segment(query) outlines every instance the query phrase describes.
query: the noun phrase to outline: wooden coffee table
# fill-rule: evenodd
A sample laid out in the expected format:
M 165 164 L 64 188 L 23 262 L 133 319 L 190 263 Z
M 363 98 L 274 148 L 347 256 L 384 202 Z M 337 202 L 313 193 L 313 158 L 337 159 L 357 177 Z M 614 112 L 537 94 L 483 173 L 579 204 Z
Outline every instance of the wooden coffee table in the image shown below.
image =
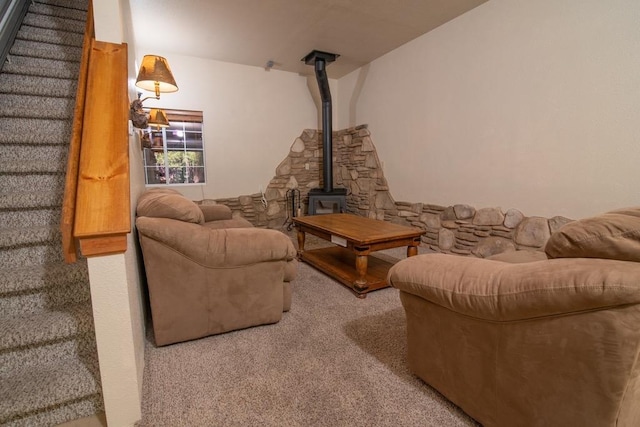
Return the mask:
M 417 255 L 417 248 L 420 244 L 420 236 L 425 232 L 417 228 L 404 226 L 350 214 L 325 214 L 292 218 L 297 229 L 298 249 L 299 258 L 334 278 L 354 291 L 359 298 L 365 298 L 368 292 L 389 286 L 386 280 L 388 270 L 393 264 L 380 258 L 367 256 L 373 252 L 396 247 L 407 246 L 407 257 Z M 332 242 L 334 246 L 304 251 L 305 233 L 310 233 L 323 239 Z

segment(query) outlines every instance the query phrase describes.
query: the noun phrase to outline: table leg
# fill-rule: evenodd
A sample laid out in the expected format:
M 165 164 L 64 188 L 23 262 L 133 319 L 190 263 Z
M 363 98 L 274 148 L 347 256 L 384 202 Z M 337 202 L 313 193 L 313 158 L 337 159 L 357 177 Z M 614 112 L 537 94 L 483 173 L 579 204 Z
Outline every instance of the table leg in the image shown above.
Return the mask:
M 366 276 L 368 264 L 368 255 L 356 254 L 355 267 L 356 267 L 357 275 L 358 276 L 354 284 L 354 288 L 358 294 L 359 298 L 366 298 L 366 291 L 368 287 Z
M 298 229 L 297 234 L 298 248 L 298 252 L 301 253 L 304 251 L 305 237 L 305 232 Z
M 418 254 L 418 250 L 417 246 L 408 246 L 407 249 L 407 257 L 411 257 L 416 255 Z

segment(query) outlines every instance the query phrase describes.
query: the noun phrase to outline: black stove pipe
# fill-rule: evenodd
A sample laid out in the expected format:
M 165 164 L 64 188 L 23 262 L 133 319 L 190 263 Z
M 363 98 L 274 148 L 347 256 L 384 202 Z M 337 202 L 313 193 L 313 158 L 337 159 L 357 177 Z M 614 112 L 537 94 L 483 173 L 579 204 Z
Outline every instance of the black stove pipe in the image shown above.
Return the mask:
M 339 55 L 331 53 L 313 50 L 302 59 L 307 65 L 314 65 L 316 77 L 322 102 L 322 121 L 323 143 L 323 187 L 322 191 L 325 193 L 333 193 L 332 148 L 332 103 L 329 85 L 326 70 L 326 65 L 336 60 Z
M 322 120 L 323 142 L 323 191 L 329 193 L 333 191 L 332 152 L 332 100 L 327 76 L 325 67 L 326 63 L 325 59 L 320 57 L 315 57 L 315 71 L 322 102 Z

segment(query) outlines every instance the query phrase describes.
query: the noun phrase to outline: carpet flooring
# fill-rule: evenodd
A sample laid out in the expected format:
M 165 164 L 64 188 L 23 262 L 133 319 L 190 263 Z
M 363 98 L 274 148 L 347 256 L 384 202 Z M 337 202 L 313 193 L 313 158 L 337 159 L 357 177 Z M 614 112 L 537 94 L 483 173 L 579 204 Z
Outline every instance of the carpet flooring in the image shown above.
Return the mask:
M 433 389 L 408 371 L 406 359 L 406 324 L 397 289 L 388 288 L 369 293 L 366 299 L 357 299 L 349 289 L 304 263 L 300 263 L 297 277 L 293 284 L 293 306 L 277 324 L 256 327 L 159 348 L 154 346 L 152 335 L 148 336 L 145 353 L 146 362 L 143 390 L 142 419 L 136 426 L 464 426 L 479 425 Z M 383 252 L 383 257 L 402 258 L 404 249 Z

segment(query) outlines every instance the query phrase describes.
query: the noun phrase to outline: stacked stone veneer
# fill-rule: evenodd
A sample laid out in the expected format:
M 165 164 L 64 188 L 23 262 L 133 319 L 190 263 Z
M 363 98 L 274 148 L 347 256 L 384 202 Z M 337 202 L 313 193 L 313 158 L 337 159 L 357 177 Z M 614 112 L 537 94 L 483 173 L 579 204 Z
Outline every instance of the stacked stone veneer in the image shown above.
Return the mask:
M 508 209 L 505 213 L 499 208 L 476 208 L 462 204 L 446 207 L 420 203 L 416 204 L 397 202 L 396 218 L 391 218 L 393 222 L 404 223 L 426 229 L 422 241 L 432 249 L 439 252 L 487 257 L 501 252 L 526 249 L 531 250 L 542 250 L 551 233 L 571 220 L 561 217 L 555 217 L 548 219 L 541 217 L 526 217 L 517 209 Z
M 505 251 L 525 249 L 542 250 L 551 233 L 571 220 L 563 217 L 544 218 L 540 217 L 527 217 L 516 209 L 503 210 L 496 207 L 475 208 L 465 204 L 442 206 L 424 203 L 395 202 L 391 195 L 367 125 L 363 125 L 334 132 L 333 139 L 333 180 L 335 188 L 347 188 L 347 211 L 354 214 L 424 229 L 423 244 L 438 252 L 485 257 Z M 305 130 L 293 143 L 287 156 L 276 168 L 276 174 L 266 188 L 264 195 L 260 193 L 225 199 L 203 200 L 202 204 L 221 203 L 230 207 L 234 215 L 243 217 L 258 227 L 281 229 L 290 228 L 292 215 L 291 198 L 293 193 L 299 197 L 302 214 L 306 214 L 309 189 L 322 187 L 322 135 L 319 130 Z

